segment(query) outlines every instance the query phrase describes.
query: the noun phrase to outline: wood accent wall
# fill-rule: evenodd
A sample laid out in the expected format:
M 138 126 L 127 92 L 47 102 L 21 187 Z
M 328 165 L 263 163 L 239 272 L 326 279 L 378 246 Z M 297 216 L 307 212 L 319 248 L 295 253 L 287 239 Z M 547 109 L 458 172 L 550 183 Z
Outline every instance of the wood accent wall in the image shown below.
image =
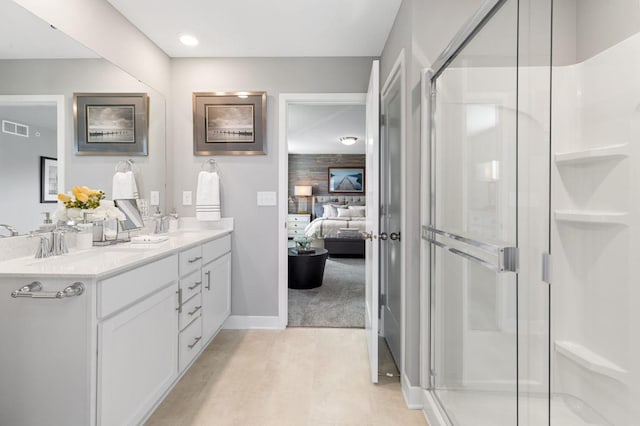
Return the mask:
M 288 182 L 289 200 L 293 197 L 295 185 L 309 185 L 313 186 L 312 195 L 330 195 L 328 191 L 328 167 L 365 167 L 366 159 L 364 154 L 288 154 L 288 161 L 289 171 Z M 289 212 L 294 214 L 297 210 L 297 204 L 289 201 Z

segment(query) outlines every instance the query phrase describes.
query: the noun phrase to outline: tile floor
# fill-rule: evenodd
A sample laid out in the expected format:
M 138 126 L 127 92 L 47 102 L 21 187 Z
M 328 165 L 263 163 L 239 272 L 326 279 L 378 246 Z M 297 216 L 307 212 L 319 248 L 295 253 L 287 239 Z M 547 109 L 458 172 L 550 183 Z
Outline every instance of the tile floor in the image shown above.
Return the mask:
M 176 426 L 181 425 L 255 425 L 263 426 L 344 425 L 407 426 L 427 424 L 420 410 L 407 410 L 402 395 L 398 379 L 382 377 L 378 386 L 369 383 L 369 376 L 365 330 L 356 329 L 290 328 L 285 330 L 221 331 L 151 417 L 146 425 Z

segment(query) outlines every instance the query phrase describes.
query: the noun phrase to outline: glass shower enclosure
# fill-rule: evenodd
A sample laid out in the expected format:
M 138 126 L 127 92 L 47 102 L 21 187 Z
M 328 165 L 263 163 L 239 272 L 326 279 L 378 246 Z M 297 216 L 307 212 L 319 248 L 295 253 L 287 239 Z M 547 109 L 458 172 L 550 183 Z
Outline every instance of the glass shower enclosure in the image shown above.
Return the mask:
M 430 251 L 430 329 L 429 390 L 446 423 L 458 425 L 546 425 L 550 416 L 549 279 L 545 273 L 550 245 L 549 232 L 551 35 L 551 2 L 543 0 L 487 1 L 426 75 L 430 101 L 430 217 L 422 232 Z
M 635 266 L 640 258 L 640 167 L 635 165 L 640 144 L 640 3 L 628 0 L 488 0 L 424 76 L 426 114 L 422 117 L 429 154 L 424 166 L 430 172 L 424 197 L 429 203 L 429 216 L 423 224 L 422 234 L 429 261 L 429 340 L 425 345 L 425 385 L 431 424 L 472 425 L 634 425 L 640 423 L 640 338 L 640 291 Z

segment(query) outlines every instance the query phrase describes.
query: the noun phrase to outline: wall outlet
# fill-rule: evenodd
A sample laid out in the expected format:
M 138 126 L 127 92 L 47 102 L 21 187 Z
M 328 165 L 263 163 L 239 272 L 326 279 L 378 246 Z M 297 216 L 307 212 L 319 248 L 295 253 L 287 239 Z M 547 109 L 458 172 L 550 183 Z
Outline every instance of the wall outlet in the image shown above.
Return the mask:
M 277 201 L 276 192 L 272 191 L 268 191 L 270 192 L 257 192 L 257 205 L 260 206 L 275 206 L 277 205 Z
M 160 202 L 160 195 L 159 191 L 150 191 L 150 205 L 155 206 L 159 206 Z
M 183 191 L 182 198 L 182 203 L 184 206 L 188 206 L 192 205 L 192 191 Z

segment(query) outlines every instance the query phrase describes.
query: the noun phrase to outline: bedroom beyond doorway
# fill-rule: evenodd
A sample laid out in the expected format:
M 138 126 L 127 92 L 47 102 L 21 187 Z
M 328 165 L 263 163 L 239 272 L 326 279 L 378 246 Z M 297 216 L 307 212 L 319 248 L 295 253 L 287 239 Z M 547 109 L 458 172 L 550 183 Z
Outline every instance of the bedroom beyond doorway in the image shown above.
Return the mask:
M 366 208 L 365 203 L 365 108 L 363 99 L 349 102 L 291 103 L 287 106 L 287 220 L 288 254 L 287 325 L 291 327 L 326 327 L 365 328 L 365 274 L 364 243 L 360 234 L 365 231 Z

